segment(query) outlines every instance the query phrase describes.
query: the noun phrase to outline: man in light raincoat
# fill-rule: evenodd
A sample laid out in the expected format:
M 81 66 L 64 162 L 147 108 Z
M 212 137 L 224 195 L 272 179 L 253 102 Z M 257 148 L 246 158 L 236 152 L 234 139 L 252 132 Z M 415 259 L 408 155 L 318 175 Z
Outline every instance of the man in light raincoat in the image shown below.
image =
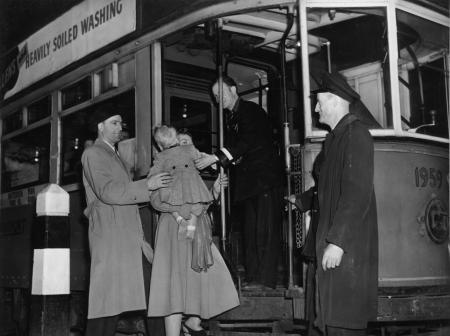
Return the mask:
M 83 174 L 83 181 L 86 192 L 87 208 L 84 212 L 89 219 L 89 238 L 91 257 L 88 318 L 86 336 L 114 336 L 120 313 L 128 311 L 143 310 L 147 309 L 146 298 L 146 287 L 143 268 L 147 266 L 153 256 L 153 251 L 144 236 L 137 204 L 148 201 L 151 191 L 167 186 L 171 181 L 170 174 L 162 173 L 148 179 L 133 181 L 128 170 L 113 146 L 120 140 L 122 128 L 122 116 L 113 106 L 102 106 L 95 111 L 91 119 L 91 124 L 97 128 L 98 136 L 94 144 L 85 150 L 82 156 Z

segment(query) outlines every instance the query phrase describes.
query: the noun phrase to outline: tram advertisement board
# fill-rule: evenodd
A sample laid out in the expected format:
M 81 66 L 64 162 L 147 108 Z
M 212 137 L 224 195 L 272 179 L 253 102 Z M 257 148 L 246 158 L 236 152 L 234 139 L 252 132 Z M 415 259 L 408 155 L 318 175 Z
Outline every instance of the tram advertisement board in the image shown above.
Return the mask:
M 0 59 L 0 101 L 11 96 L 37 81 L 53 73 L 120 38 L 136 30 L 136 0 L 85 0 L 43 28 L 32 35 L 7 54 Z

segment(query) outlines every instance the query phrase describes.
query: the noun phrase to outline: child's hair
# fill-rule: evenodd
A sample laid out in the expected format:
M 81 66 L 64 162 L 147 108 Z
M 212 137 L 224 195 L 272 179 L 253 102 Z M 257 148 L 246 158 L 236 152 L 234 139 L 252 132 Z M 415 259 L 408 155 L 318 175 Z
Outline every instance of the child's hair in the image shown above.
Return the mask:
M 160 125 L 162 126 L 156 126 L 154 129 L 153 134 L 154 138 L 157 143 L 161 148 L 162 149 L 166 149 L 178 143 L 177 134 L 176 129 L 170 126 L 164 125 Z
M 187 135 L 192 138 L 193 138 L 193 136 L 189 130 L 188 128 L 181 128 L 177 130 L 177 135 Z

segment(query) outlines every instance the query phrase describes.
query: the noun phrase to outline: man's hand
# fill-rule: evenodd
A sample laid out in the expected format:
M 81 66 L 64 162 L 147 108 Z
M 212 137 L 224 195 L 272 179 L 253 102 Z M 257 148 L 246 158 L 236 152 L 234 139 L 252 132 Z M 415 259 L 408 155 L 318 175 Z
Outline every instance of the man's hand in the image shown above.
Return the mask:
M 344 250 L 338 246 L 333 244 L 328 244 L 326 248 L 325 249 L 322 261 L 322 267 L 325 272 L 328 269 L 334 268 L 339 266 L 341 262 L 343 254 L 344 254 Z
M 156 190 L 160 188 L 169 186 L 173 179 L 171 175 L 168 173 L 160 173 L 153 176 L 152 176 L 147 179 L 147 185 L 149 190 L 151 191 Z
M 296 206 L 296 195 L 294 194 L 288 196 L 284 196 L 284 199 L 288 202 L 295 206 Z
M 229 183 L 228 176 L 225 174 L 221 175 L 219 174 L 213 185 L 213 190 L 212 190 L 214 198 L 218 198 L 219 194 L 220 196 L 221 189 L 221 185 L 225 188 L 227 187 Z
M 194 161 L 197 169 L 201 170 L 209 166 L 219 160 L 217 158 L 214 154 L 210 154 L 202 153 L 202 156 Z

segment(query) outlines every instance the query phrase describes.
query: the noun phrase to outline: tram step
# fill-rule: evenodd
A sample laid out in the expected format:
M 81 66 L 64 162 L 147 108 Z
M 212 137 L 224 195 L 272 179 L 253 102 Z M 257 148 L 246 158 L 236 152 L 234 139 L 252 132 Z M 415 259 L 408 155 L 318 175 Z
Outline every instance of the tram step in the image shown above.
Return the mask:
M 258 332 L 246 332 L 226 331 L 221 331 L 218 333 L 214 333 L 214 336 L 266 336 L 270 335 L 285 336 L 283 335 L 290 336 L 300 336 L 305 335 L 305 333 L 299 334 L 301 333 L 278 333 Z
M 267 296 L 263 297 L 257 296 L 253 297 L 241 296 L 240 301 L 240 306 L 219 316 L 216 320 L 232 320 L 236 321 L 243 320 L 278 320 L 293 319 L 293 304 L 291 299 L 287 299 L 283 296 L 269 297 Z
M 267 335 L 303 335 L 306 330 L 305 325 L 294 325 L 293 320 L 262 321 L 221 321 L 221 322 L 213 320 L 209 322 L 209 332 L 211 335 L 230 336 L 244 336 Z

